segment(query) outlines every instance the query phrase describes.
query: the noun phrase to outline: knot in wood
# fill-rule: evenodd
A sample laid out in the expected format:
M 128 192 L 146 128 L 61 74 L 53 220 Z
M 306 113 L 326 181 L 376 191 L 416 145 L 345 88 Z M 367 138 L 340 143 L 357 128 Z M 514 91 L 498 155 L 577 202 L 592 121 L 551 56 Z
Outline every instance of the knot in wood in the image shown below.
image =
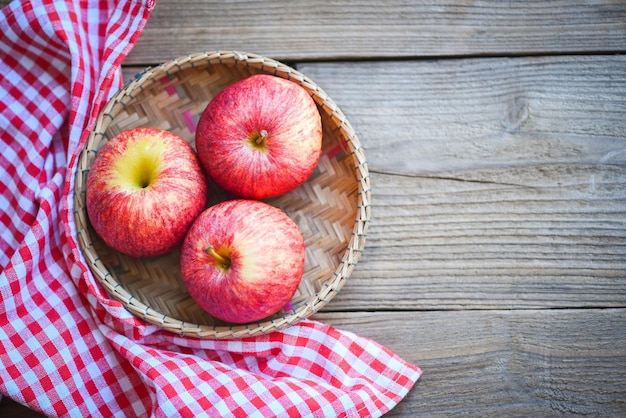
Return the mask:
M 530 114 L 528 100 L 523 97 L 517 96 L 509 100 L 505 117 L 502 123 L 503 127 L 506 132 L 517 132 L 521 126 L 528 118 Z

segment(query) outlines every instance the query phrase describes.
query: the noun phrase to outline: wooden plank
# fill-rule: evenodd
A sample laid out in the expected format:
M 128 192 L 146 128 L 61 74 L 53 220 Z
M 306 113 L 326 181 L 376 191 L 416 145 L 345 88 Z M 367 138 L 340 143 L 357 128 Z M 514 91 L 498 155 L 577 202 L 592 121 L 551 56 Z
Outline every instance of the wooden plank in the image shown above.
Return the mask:
M 564 163 L 610 165 L 626 163 L 626 56 L 560 56 L 556 57 L 491 58 L 480 59 L 391 61 L 352 63 L 311 63 L 298 65 L 298 69 L 318 83 L 338 104 L 347 115 L 367 148 L 370 167 L 376 171 L 405 175 L 442 174 L 454 171 L 528 166 L 534 163 L 545 164 Z M 502 181 L 515 182 L 509 178 Z
M 377 313 L 337 313 L 317 314 L 316 319 L 380 342 L 406 360 L 420 366 L 424 372 L 418 383 L 398 406 L 389 413 L 389 417 L 440 416 L 550 416 L 580 414 L 595 416 L 623 416 L 626 411 L 626 371 L 623 366 L 626 362 L 626 309 L 593 309 L 567 310 L 472 311 Z
M 128 64 L 157 63 L 190 53 L 208 50 L 237 50 L 265 55 L 280 60 L 307 60 L 385 57 L 496 55 L 515 55 L 623 51 L 626 44 L 626 4 L 619 0 L 598 0 L 591 2 L 554 1 L 546 2 L 541 0 L 504 2 L 492 0 L 478 2 L 468 1 L 410 2 L 400 0 L 360 2 L 352 1 L 317 1 L 313 7 L 309 1 L 193 1 L 159 0 L 135 48 L 128 57 Z
M 372 220 L 364 254 L 348 283 L 328 308 L 333 310 L 368 309 L 431 309 L 623 306 L 626 301 L 626 231 L 623 224 L 626 214 L 626 171 L 625 167 L 563 166 L 544 166 L 518 170 L 520 180 L 544 176 L 545 185 L 521 187 L 484 183 L 480 181 L 429 179 L 372 173 L 373 197 Z M 502 174 L 492 171 L 477 173 L 497 179 Z M 589 177 L 597 178 L 590 184 Z
M 626 137 L 626 56 L 563 57 L 301 64 L 297 68 L 318 82 L 344 110 L 363 142 L 371 172 L 373 196 L 372 220 L 364 255 L 346 286 L 324 311 L 376 310 L 481 309 L 560 307 L 623 307 L 626 303 Z M 140 68 L 126 67 L 127 78 Z

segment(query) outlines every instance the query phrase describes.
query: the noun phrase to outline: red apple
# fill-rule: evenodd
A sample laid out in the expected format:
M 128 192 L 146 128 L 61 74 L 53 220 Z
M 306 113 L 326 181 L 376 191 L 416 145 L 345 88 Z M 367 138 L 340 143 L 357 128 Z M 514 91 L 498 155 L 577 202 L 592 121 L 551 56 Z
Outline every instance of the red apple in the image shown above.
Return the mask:
M 315 169 L 321 153 L 322 133 L 321 117 L 314 101 L 305 89 L 296 83 L 275 76 L 260 74 L 250 76 L 227 87 L 215 96 L 207 106 L 200 117 L 196 132 L 196 146 L 199 157 L 209 176 L 223 189 L 241 198 L 260 199 L 281 195 L 297 187 L 306 181 Z
M 134 257 L 147 257 L 159 255 L 169 252 L 182 242 L 187 231 L 197 216 L 207 207 L 208 187 L 205 175 L 193 149 L 185 140 L 170 132 L 148 128 L 137 128 L 120 133 L 104 145 L 97 155 L 88 174 L 86 193 L 87 212 L 93 228 L 106 244 L 118 251 Z
M 293 220 L 280 209 L 258 200 L 235 199 L 222 202 L 207 209 L 198 217 L 190 229 L 184 241 L 181 252 L 181 274 L 191 296 L 202 308 L 214 317 L 233 323 L 244 323 L 257 321 L 276 313 L 288 303 L 295 293 L 303 275 L 305 247 L 301 232 Z

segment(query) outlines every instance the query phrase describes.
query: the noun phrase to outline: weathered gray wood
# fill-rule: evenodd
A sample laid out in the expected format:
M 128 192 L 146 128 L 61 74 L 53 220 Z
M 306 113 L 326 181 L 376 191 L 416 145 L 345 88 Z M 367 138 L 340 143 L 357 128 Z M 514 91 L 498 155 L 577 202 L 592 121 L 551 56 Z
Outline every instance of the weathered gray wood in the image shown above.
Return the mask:
M 588 2 L 554 1 L 547 2 L 543 0 L 503 2 L 495 0 L 477 2 L 463 1 L 412 2 L 398 0 L 361 2 L 351 1 L 242 1 L 159 1 L 135 48 L 128 57 L 128 63 L 156 63 L 193 52 L 233 49 L 260 54 L 283 60 L 320 60 L 349 58 L 534 54 L 610 51 L 622 51 L 626 42 L 626 4 L 619 0 L 609 0 Z
M 425 373 L 408 395 L 388 416 L 474 416 L 479 417 L 530 416 L 557 416 L 579 414 L 594 416 L 623 416 L 626 412 L 626 341 L 626 311 L 622 309 L 594 309 L 566 310 L 464 311 L 432 312 L 370 313 L 359 312 L 318 314 L 315 318 L 344 330 L 349 330 L 381 342 L 402 357 L 420 366 Z
M 372 173 L 373 197 L 373 218 L 364 255 L 347 284 L 328 309 L 438 309 L 588 306 L 624 306 L 626 300 L 626 230 L 623 225 L 626 214 L 626 171 L 625 167 L 549 166 L 520 170 L 518 180 L 546 176 L 549 182 L 539 186 L 510 186 L 463 180 L 428 179 Z M 498 180 L 499 172 L 477 173 Z M 595 175 L 593 183 L 588 180 Z
M 299 70 L 314 80 L 334 99 L 348 116 L 367 149 L 370 168 L 376 171 L 409 175 L 483 169 L 525 167 L 535 164 L 554 164 L 561 163 L 606 165 L 626 163 L 626 56 L 560 56 L 554 57 L 495 58 L 419 61 L 384 61 L 380 62 L 304 64 L 298 65 Z M 508 177 L 504 182 L 516 182 Z

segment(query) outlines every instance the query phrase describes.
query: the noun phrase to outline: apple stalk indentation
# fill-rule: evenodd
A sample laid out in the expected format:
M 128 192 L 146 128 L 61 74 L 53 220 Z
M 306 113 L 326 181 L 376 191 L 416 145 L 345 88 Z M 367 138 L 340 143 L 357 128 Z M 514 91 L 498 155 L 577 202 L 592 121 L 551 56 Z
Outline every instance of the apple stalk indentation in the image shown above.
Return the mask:
M 262 129 L 257 133 L 253 134 L 250 139 L 253 146 L 254 146 L 261 149 L 264 148 L 268 134 L 267 130 Z
M 216 251 L 213 246 L 210 246 L 205 249 L 205 252 L 213 258 L 217 265 L 221 270 L 225 271 L 229 269 L 231 265 L 231 259 L 227 256 L 223 255 Z

